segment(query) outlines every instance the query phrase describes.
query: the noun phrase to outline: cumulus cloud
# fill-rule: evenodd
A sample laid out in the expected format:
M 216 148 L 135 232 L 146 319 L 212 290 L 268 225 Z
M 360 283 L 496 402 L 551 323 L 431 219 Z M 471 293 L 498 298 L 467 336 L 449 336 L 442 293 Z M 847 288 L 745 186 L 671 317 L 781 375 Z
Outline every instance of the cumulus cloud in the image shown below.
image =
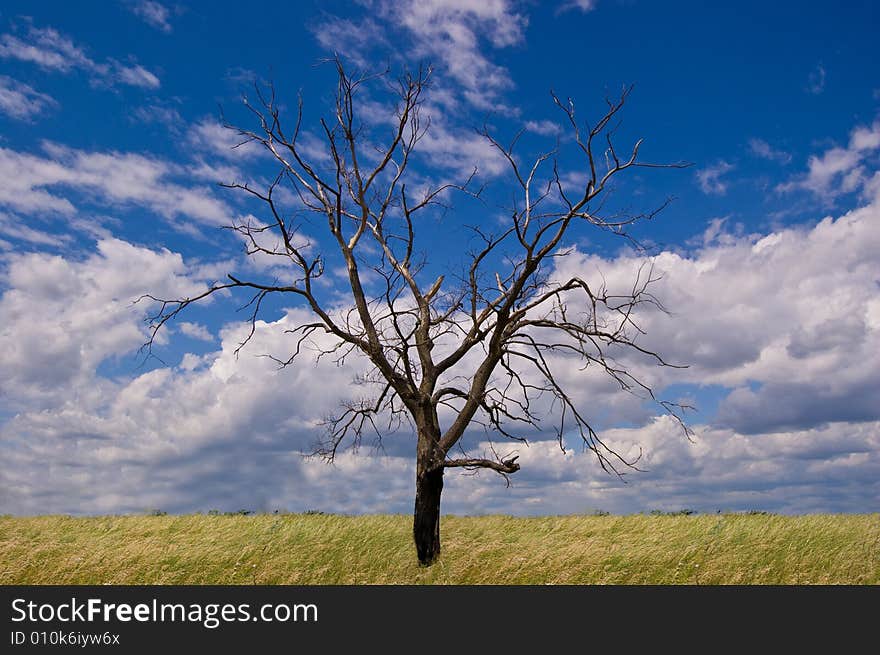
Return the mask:
M 476 167 L 480 176 L 491 177 L 499 175 L 508 169 L 508 164 L 500 152 L 485 139 L 471 131 L 460 129 L 441 119 L 432 123 L 431 128 L 422 138 L 419 144 L 419 155 L 428 157 L 432 167 L 452 170 L 464 180 Z
M 181 321 L 178 325 L 181 333 L 192 338 L 203 341 L 210 342 L 214 341 L 214 336 L 204 325 L 197 323 L 185 321 Z
M 864 125 L 855 127 L 850 133 L 849 141 L 846 147 L 834 146 L 820 155 L 811 155 L 808 160 L 808 173 L 796 176 L 788 181 L 777 186 L 777 191 L 784 193 L 796 190 L 806 190 L 831 200 L 843 194 L 869 187 L 871 180 L 865 165 L 865 160 L 880 148 L 880 121 L 874 121 L 870 126 Z
M 837 423 L 820 428 L 764 434 L 760 436 L 744 435 L 730 429 L 698 426 L 692 443 L 682 438 L 675 424 L 669 418 L 657 418 L 643 427 L 608 430 L 602 436 L 616 449 L 631 456 L 643 454 L 639 464 L 643 472 L 627 475 L 627 483 L 601 472 L 590 453 L 578 451 L 574 443 L 563 456 L 555 443 L 544 441 L 517 449 L 523 469 L 511 478 L 510 489 L 485 473 L 475 477 L 449 476 L 444 491 L 444 510 L 465 513 L 515 512 L 522 514 L 579 513 L 600 509 L 620 514 L 655 509 L 670 511 L 688 508 L 703 512 L 761 510 L 790 513 L 844 511 L 875 506 L 880 490 L 877 475 L 880 470 L 880 422 L 855 424 Z
M 176 166 L 163 160 L 136 153 L 86 151 L 44 141 L 42 156 L 0 148 L 0 171 L 5 181 L 0 187 L 0 205 L 25 214 L 73 216 L 77 210 L 71 199 L 83 194 L 88 202 L 94 202 L 96 193 L 98 199 L 111 206 L 135 205 L 147 208 L 170 220 L 184 218 L 207 224 L 216 225 L 229 223 L 229 208 L 207 188 L 192 187 L 174 180 L 179 173 Z M 56 190 L 61 187 L 73 191 L 73 195 L 62 195 Z
M 664 379 L 669 369 L 649 369 L 645 374 L 657 385 L 671 381 L 720 385 L 734 391 L 719 408 L 719 421 L 736 429 L 752 433 L 782 428 L 802 428 L 837 421 L 880 420 L 880 408 L 869 400 L 880 391 L 880 286 L 880 260 L 875 256 L 880 248 L 880 208 L 875 203 L 835 218 L 827 217 L 812 227 L 789 227 L 764 236 L 726 236 L 688 256 L 666 252 L 653 259 L 655 273 L 662 276 L 653 291 L 672 312 L 672 316 L 647 311 L 637 319 L 647 334 L 639 343 L 691 368 Z M 577 255 L 558 260 L 558 278 L 586 273 L 598 288 L 604 280 L 610 290 L 627 290 L 639 261 L 625 256 L 613 260 Z
M 814 380 L 807 382 L 783 382 L 769 383 L 756 390 L 746 387 L 739 387 L 729 394 L 722 404 L 717 421 L 718 425 L 728 425 L 745 434 L 759 434 L 769 431 L 800 429 L 836 422 L 855 423 L 874 420 L 878 417 L 877 394 L 880 389 L 880 375 L 862 375 L 855 384 L 835 381 L 824 383 Z
M 844 511 L 874 506 L 880 495 L 880 423 L 831 425 L 827 428 L 750 437 L 728 430 L 700 429 L 692 444 L 676 436 L 674 427 L 660 418 L 644 428 L 616 430 L 606 436 L 617 449 L 644 447 L 643 472 L 630 475 L 627 483 L 601 472 L 590 454 L 571 448 L 564 456 L 553 442 L 537 442 L 518 450 L 523 469 L 512 477 L 509 489 L 496 475 L 484 472 L 474 476 L 450 470 L 446 477 L 443 511 L 458 514 L 516 513 L 521 514 L 587 513 L 597 509 L 621 513 L 689 508 L 703 512 L 761 510 L 790 513 Z M 142 428 L 136 433 L 146 444 L 139 449 L 106 421 L 94 423 L 90 432 L 74 435 L 60 442 L 54 426 L 28 418 L 16 418 L 15 436 L 6 435 L 10 464 L 0 472 L 4 507 L 16 513 L 31 514 L 52 511 L 72 513 L 140 512 L 154 507 L 173 512 L 248 509 L 260 511 L 313 509 L 345 513 L 411 512 L 414 470 L 411 457 L 342 454 L 333 467 L 294 453 L 295 433 L 282 434 L 263 423 L 247 426 L 248 438 L 215 438 L 214 447 L 182 438 L 161 441 Z M 133 417 L 156 424 L 175 421 L 174 412 L 147 412 L 132 401 Z M 32 462 L 41 456 L 53 464 L 38 469 Z M 192 431 L 190 422 L 180 426 L 188 438 Z M 66 417 L 80 425 L 83 418 L 71 413 Z M 111 436 L 102 438 L 94 433 L 103 429 Z M 213 411 L 217 412 L 214 396 L 208 396 Z M 219 423 L 207 426 L 227 433 Z
M 28 122 L 32 122 L 46 110 L 57 107 L 58 103 L 50 96 L 37 91 L 27 84 L 0 74 L 0 112 L 14 119 Z
M 35 64 L 45 70 L 66 73 L 76 70 L 81 70 L 89 74 L 94 84 L 105 85 L 123 84 L 149 89 L 158 89 L 161 83 L 157 76 L 139 64 L 128 65 L 111 58 L 101 62 L 92 59 L 81 46 L 74 43 L 69 37 L 50 27 L 40 28 L 30 25 L 24 37 L 10 33 L 0 35 L 0 57 L 14 59 Z
M 2 369 L 5 399 L 14 396 L 22 409 L 0 429 L 5 454 L 22 469 L 3 468 L 3 508 L 21 512 L 37 505 L 58 507 L 65 511 L 138 511 L 150 507 L 177 509 L 246 507 L 271 510 L 282 496 L 307 509 L 334 498 L 338 508 L 362 509 L 362 493 L 351 487 L 348 494 L 318 489 L 334 471 L 319 469 L 301 458 L 316 445 L 322 419 L 333 411 L 356 370 L 341 368 L 328 360 L 280 370 L 273 361 L 257 354 L 283 355 L 291 343 L 285 330 L 303 318 L 295 311 L 272 323 L 258 322 L 249 350 L 238 357 L 234 352 L 249 330 L 247 325 L 230 324 L 221 332 L 221 350 L 200 357 L 188 355 L 179 367 L 151 370 L 126 381 L 111 381 L 96 374 L 97 365 L 108 356 L 129 351 L 144 340 L 141 307 L 130 305 L 129 297 L 147 287 L 176 296 L 194 293 L 201 283 L 185 276 L 182 258 L 169 252 L 155 252 L 120 242 L 99 243 L 99 253 L 78 264 L 35 254 L 13 261 L 1 311 L 12 320 L 4 328 Z M 398 461 L 350 462 L 351 455 L 343 455 L 334 469 L 388 471 L 400 468 Z M 49 476 L 31 467 L 39 460 L 52 463 Z M 367 501 L 378 511 L 387 487 Z M 409 485 L 395 473 L 393 485 L 405 490 Z M 182 331 L 201 334 L 200 326 L 180 325 Z M 122 270 L 138 273 L 120 276 Z
M 96 376 L 97 367 L 106 359 L 131 353 L 147 340 L 143 321 L 144 305 L 132 305 L 133 301 L 145 292 L 173 296 L 191 294 L 205 287 L 191 276 L 180 255 L 166 251 L 156 252 L 115 239 L 99 241 L 95 252 L 81 260 L 37 252 L 8 254 L 5 260 L 4 283 L 5 290 L 0 300 L 0 313 L 4 318 L 0 333 L 0 396 L 6 406 L 36 408 L 74 406 L 81 398 L 87 407 L 102 403 L 100 394 L 113 384 Z
M 605 510 L 622 512 L 689 507 L 700 510 L 851 511 L 875 505 L 880 491 L 880 416 L 872 400 L 880 388 L 880 303 L 878 299 L 880 211 L 871 205 L 808 227 L 792 227 L 762 236 L 736 235 L 711 239 L 690 254 L 664 252 L 653 260 L 656 272 L 664 274 L 654 291 L 674 313 L 645 312 L 636 318 L 648 334 L 639 342 L 691 367 L 676 372 L 622 359 L 656 386 L 713 384 L 729 391 L 712 422 L 698 426 L 691 444 L 672 420 L 655 416 L 627 397 L 560 357 L 551 363 L 590 411 L 618 411 L 602 432 L 603 439 L 624 455 L 644 454 L 640 463 L 648 472 L 629 474 L 627 485 L 601 472 L 590 453 L 581 453 L 573 440 L 564 456 L 552 440 L 494 444 L 505 453 L 516 450 L 523 466 L 509 489 L 487 472 L 474 477 L 449 472 L 444 503 L 445 511 L 537 513 Z M 254 339 L 237 358 L 234 353 L 248 326 L 232 322 L 222 330 L 217 351 L 184 357 L 178 365 L 111 381 L 97 373 L 101 360 L 135 349 L 144 337 L 138 315 L 121 302 L 146 286 L 181 293 L 198 284 L 178 256 L 110 240 L 84 261 L 33 253 L 10 260 L 1 310 L 5 318 L 1 364 L 5 400 L 18 402 L 16 415 L 0 428 L 9 465 L 1 472 L 4 510 L 18 513 L 139 511 L 153 506 L 172 511 L 224 509 L 359 511 L 408 511 L 412 501 L 412 441 L 406 429 L 385 438 L 385 453 L 347 453 L 332 467 L 304 458 L 321 434 L 321 420 L 336 409 L 342 396 L 367 392 L 351 383 L 363 364 L 301 361 L 283 370 L 260 354 L 286 355 L 292 343 L 284 331 L 306 318 L 300 310 L 289 310 L 276 321 L 257 321 Z M 576 253 L 558 260 L 557 279 L 576 273 L 614 290 L 630 288 L 638 257 L 603 258 Z M 474 453 L 489 449 L 476 431 L 467 438 Z M 179 326 L 184 333 L 201 334 L 200 325 Z M 633 427 L 610 427 L 624 419 Z

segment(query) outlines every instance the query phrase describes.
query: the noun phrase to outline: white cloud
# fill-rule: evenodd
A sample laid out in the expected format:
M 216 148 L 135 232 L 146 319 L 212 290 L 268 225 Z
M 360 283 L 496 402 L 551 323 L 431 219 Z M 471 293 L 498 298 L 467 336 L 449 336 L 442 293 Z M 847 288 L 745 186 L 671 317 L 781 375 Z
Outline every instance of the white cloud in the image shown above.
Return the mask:
M 869 126 L 858 126 L 851 131 L 847 147 L 834 146 L 820 155 L 811 155 L 808 160 L 808 170 L 806 174 L 796 176 L 790 180 L 777 186 L 777 191 L 784 192 L 801 189 L 826 197 L 829 201 L 842 194 L 851 192 L 863 187 L 869 180 L 864 165 L 866 157 L 880 148 L 880 121 L 876 121 Z
M 765 140 L 757 138 L 751 138 L 748 143 L 749 149 L 752 154 L 760 158 L 783 164 L 788 164 L 792 158 L 791 154 L 781 150 L 774 148 Z
M 877 289 L 880 276 L 880 206 L 873 204 L 834 219 L 827 217 L 811 228 L 789 227 L 762 237 L 725 235 L 688 257 L 666 251 L 653 259 L 656 274 L 664 276 L 653 289 L 673 315 L 642 311 L 635 317 L 647 334 L 638 342 L 673 361 L 691 366 L 683 371 L 653 368 L 643 369 L 648 380 L 663 386 L 671 381 L 701 385 L 714 384 L 736 391 L 719 408 L 719 420 L 740 431 L 757 432 L 780 429 L 799 429 L 836 421 L 880 420 L 880 408 L 872 400 L 880 391 L 880 302 Z M 611 292 L 628 290 L 640 260 L 626 256 L 610 260 L 578 254 L 559 260 L 556 275 L 565 279 L 575 274 L 585 275 L 599 287 L 604 278 Z
M 480 47 L 480 38 L 485 38 L 496 48 L 512 46 L 522 42 L 527 21 L 526 16 L 516 11 L 511 3 L 501 0 L 486 2 L 435 0 L 431 2 L 389 3 L 385 10 L 405 27 L 415 38 L 417 51 L 439 62 L 448 76 L 463 89 L 463 94 L 470 103 L 479 108 L 497 108 L 497 95 L 513 86 L 509 71 L 493 63 Z
M 170 381 L 162 376 L 143 376 L 110 416 L 96 420 L 73 409 L 39 422 L 37 415 L 20 415 L 5 433 L 9 465 L 0 470 L 4 508 L 15 513 L 94 513 L 139 512 L 153 507 L 171 511 L 311 509 L 334 512 L 406 513 L 411 510 L 413 463 L 407 455 L 367 456 L 344 453 L 332 467 L 318 460 L 304 460 L 294 449 L 308 443 L 308 429 L 293 412 L 244 423 L 234 412 L 272 410 L 268 403 L 256 406 L 252 395 L 223 412 L 222 403 L 235 399 L 196 382 L 200 374 L 187 374 L 189 383 L 178 382 L 174 390 L 206 404 L 204 412 L 180 414 L 180 406 L 149 399 Z M 597 508 L 618 513 L 689 508 L 704 512 L 759 509 L 787 513 L 857 511 L 875 506 L 880 490 L 880 423 L 831 425 L 821 429 L 779 433 L 754 437 L 723 429 L 700 428 L 693 443 L 686 442 L 669 422 L 659 418 L 643 428 L 614 430 L 605 435 L 612 447 L 635 453 L 644 448 L 643 473 L 630 473 L 626 483 L 601 471 L 590 453 L 579 452 L 573 443 L 565 456 L 554 442 L 537 442 L 517 449 L 523 469 L 512 477 L 509 489 L 495 474 L 484 472 L 474 476 L 450 470 L 446 475 L 443 511 L 458 514 L 534 514 L 587 513 Z M 182 434 L 169 434 L 166 425 L 173 424 Z M 232 390 L 240 393 L 247 389 L 236 382 Z M 236 428 L 248 437 L 230 435 Z M 71 425 L 82 430 L 71 436 Z
M 696 176 L 698 182 L 701 190 L 706 194 L 723 195 L 727 192 L 728 184 L 725 180 L 721 180 L 722 176 L 733 170 L 734 166 L 725 161 L 720 161 L 713 165 L 697 171 Z
M 155 75 L 140 65 L 136 64 L 130 66 L 113 59 L 100 62 L 93 60 L 82 47 L 75 44 L 71 39 L 52 28 L 38 28 L 30 25 L 25 38 L 9 33 L 0 35 L 0 58 L 10 58 L 32 63 L 44 69 L 65 73 L 78 69 L 87 72 L 91 76 L 93 83 L 101 85 L 111 85 L 119 83 L 150 89 L 157 89 L 160 85 L 160 81 Z
M 45 69 L 67 72 L 75 68 L 90 70 L 94 69 L 97 64 L 87 56 L 83 49 L 73 43 L 71 39 L 61 34 L 53 28 L 36 28 L 32 26 L 28 28 L 27 41 L 12 34 L 3 34 L 0 38 L 0 57 L 11 58 L 33 63 Z
M 545 136 L 551 136 L 559 134 L 561 132 L 561 128 L 556 122 L 548 120 L 543 120 L 539 121 L 529 120 L 524 125 L 525 129 L 530 132 Z
M 849 148 L 857 152 L 871 151 L 880 148 L 880 121 L 876 121 L 870 126 L 858 126 L 852 130 L 850 138 Z
M 0 212 L 0 234 L 14 241 L 41 246 L 56 247 L 70 243 L 73 239 L 67 234 L 55 234 L 34 228 L 19 217 Z M 12 244 L 8 244 L 8 249 L 12 249 Z
M 37 91 L 30 86 L 24 83 L 0 74 L 0 112 L 14 119 L 31 122 L 37 118 L 47 109 L 55 108 L 59 105 L 51 96 Z
M 96 375 L 97 366 L 106 359 L 130 354 L 147 340 L 143 320 L 145 304 L 131 305 L 142 293 L 173 296 L 191 294 L 205 287 L 190 276 L 181 256 L 167 251 L 155 252 L 115 239 L 99 241 L 95 253 L 81 260 L 43 253 L 10 254 L 5 258 L 4 285 L 7 289 L 0 298 L 0 313 L 4 318 L 0 333 L 0 392 L 5 404 L 22 405 L 38 408 L 74 405 L 81 399 L 85 404 L 101 405 L 101 395 L 114 385 Z
M 443 77 L 456 86 L 455 96 L 463 96 L 468 103 L 480 109 L 499 109 L 499 93 L 513 87 L 509 73 L 505 68 L 494 63 L 483 50 L 485 41 L 494 49 L 522 44 L 528 20 L 509 0 L 439 0 L 394 2 L 390 0 L 378 0 L 368 4 L 368 10 L 382 23 L 369 16 L 357 25 L 350 20 L 330 17 L 316 26 L 314 32 L 319 42 L 327 48 L 344 54 L 361 67 L 369 60 L 368 54 L 372 49 L 387 47 L 391 39 L 388 30 L 402 30 L 411 40 L 411 47 L 406 49 L 408 60 L 426 59 L 436 66 Z
M 503 95 L 514 86 L 508 70 L 494 61 L 493 54 L 498 50 L 524 44 L 528 18 L 520 4 L 506 0 L 441 0 L 393 2 L 389 0 L 365 2 L 365 15 L 358 20 L 327 15 L 312 30 L 320 45 L 343 56 L 357 67 L 370 71 L 376 67 L 369 62 L 390 60 L 404 67 L 414 61 L 425 61 L 433 66 L 430 89 L 425 95 L 420 114 L 424 122 L 430 121 L 430 130 L 420 142 L 418 152 L 430 159 L 431 164 L 466 177 L 477 166 L 481 178 L 496 176 L 506 169 L 503 157 L 473 130 L 473 125 L 485 119 L 486 110 L 516 116 L 520 110 L 504 102 Z M 393 113 L 391 108 L 368 96 L 369 92 L 361 89 L 359 117 L 374 126 L 385 122 Z M 524 126 L 530 131 L 544 135 L 557 134 L 559 129 L 550 121 L 527 121 Z M 471 120 L 463 117 L 471 110 L 479 110 L 480 116 Z
M 643 448 L 645 473 L 631 473 L 628 486 L 601 472 L 591 455 L 573 447 L 563 456 L 552 441 L 499 445 L 504 452 L 516 448 L 523 466 L 508 490 L 495 476 L 448 474 L 443 510 L 460 513 L 507 512 L 553 513 L 604 509 L 617 512 L 690 507 L 702 510 L 858 511 L 876 504 L 880 488 L 880 418 L 875 400 L 880 389 L 880 259 L 880 207 L 872 204 L 811 226 L 791 227 L 765 235 L 727 234 L 723 219 L 710 224 L 703 247 L 689 254 L 663 252 L 654 259 L 655 271 L 664 275 L 653 291 L 674 314 L 644 311 L 635 317 L 648 334 L 639 343 L 691 368 L 680 371 L 645 366 L 643 361 L 621 357 L 659 389 L 671 384 L 714 385 L 732 392 L 722 399 L 715 424 L 698 426 L 693 445 L 668 418 L 655 418 L 636 400 L 614 390 L 561 356 L 551 363 L 592 414 L 605 412 L 605 422 L 625 419 L 633 427 L 603 430 L 603 439 L 626 455 Z M 4 510 L 18 513 L 139 511 L 153 506 L 172 511 L 243 508 L 381 512 L 408 510 L 412 501 L 412 443 L 406 432 L 386 437 L 386 456 L 343 455 L 334 468 L 300 458 L 320 436 L 320 419 L 335 410 L 342 395 L 365 393 L 351 382 L 361 364 L 302 361 L 282 371 L 260 354 L 289 355 L 292 338 L 284 332 L 305 315 L 292 309 L 277 321 L 258 322 L 254 340 L 237 359 L 233 354 L 248 327 L 234 322 L 220 330 L 217 352 L 184 357 L 179 366 L 111 380 L 97 373 L 103 361 L 128 356 L 143 342 L 142 308 L 127 303 L 144 291 L 174 295 L 191 293 L 220 270 L 189 269 L 178 254 L 152 251 L 110 239 L 89 256 L 6 255 L 5 291 L 0 302 L 0 399 L 16 413 L 0 426 L 6 465 L 0 473 Z M 604 258 L 576 253 L 557 260 L 557 278 L 578 274 L 614 290 L 629 290 L 639 259 L 627 254 Z M 85 179 L 106 168 L 91 154 L 61 148 L 58 163 L 47 160 L 10 160 L 29 174 L 55 179 L 57 166 Z M 166 174 L 161 161 L 113 159 L 133 167 L 130 177 L 149 187 Z M 192 318 L 176 326 L 183 334 L 207 336 Z M 871 131 L 858 132 L 858 147 L 871 147 Z M 477 452 L 487 449 L 475 432 L 467 437 Z M 110 198 L 116 183 L 109 179 L 106 188 L 88 184 Z
M 307 508 L 333 500 L 336 507 L 357 511 L 367 505 L 379 511 L 382 500 L 395 486 L 400 499 L 409 494 L 409 478 L 398 475 L 407 463 L 390 460 L 367 462 L 343 454 L 334 470 L 303 461 L 298 453 L 311 451 L 321 433 L 319 422 L 336 409 L 339 395 L 346 393 L 356 368 L 338 366 L 327 358 L 319 366 L 305 359 L 300 365 L 279 371 L 274 362 L 257 354 L 286 355 L 292 343 L 285 331 L 303 316 L 295 311 L 275 323 L 258 322 L 253 341 L 239 357 L 233 353 L 248 331 L 248 325 L 230 324 L 221 333 L 221 350 L 201 358 L 187 357 L 179 368 L 145 372 L 126 382 L 114 383 L 96 375 L 95 369 L 105 355 L 127 352 L 143 341 L 141 309 L 118 301 L 149 286 L 159 293 L 192 293 L 193 282 L 181 276 L 185 270 L 178 255 L 153 252 L 116 242 L 78 266 L 36 255 L 16 263 L 2 310 L 11 317 L 0 367 L 17 401 L 30 407 L 0 427 L 6 455 L 21 468 L 3 467 L 4 510 L 23 511 L 34 502 L 72 512 L 176 507 L 273 509 L 280 494 L 288 504 L 295 496 Z M 394 475 L 365 502 L 362 489 L 328 490 L 327 477 L 342 469 L 345 479 L 362 469 Z M 39 459 L 52 463 L 53 475 L 38 474 L 32 466 Z M 78 303 L 68 303 L 68 296 L 80 296 L 83 286 L 90 293 Z M 39 319 L 60 310 L 61 314 L 50 322 Z M 32 274 L 37 267 L 50 273 L 39 277 Z M 119 276 L 121 270 L 139 273 Z M 51 340 L 52 349 L 40 344 Z
M 214 335 L 202 324 L 185 321 L 181 321 L 177 326 L 182 334 L 198 340 L 209 342 L 214 341 Z
M 370 60 L 368 53 L 376 47 L 389 47 L 382 26 L 370 16 L 364 16 L 362 20 L 354 20 L 333 16 L 328 16 L 313 28 L 313 33 L 319 44 L 328 51 L 343 53 L 357 67 L 368 71 L 376 64 Z M 249 72 L 246 78 L 249 82 L 257 78 L 255 74 Z
M 115 74 L 118 81 L 124 84 L 150 89 L 156 89 L 160 87 L 160 82 L 157 76 L 140 65 L 125 66 L 114 61 Z
M 840 179 L 847 179 L 846 175 L 858 170 L 857 165 L 860 160 L 858 151 L 841 148 L 832 148 L 820 156 L 811 156 L 809 160 L 809 171 L 807 176 L 798 186 L 809 189 L 815 193 L 836 193 L 836 190 L 831 188 L 833 182 Z
M 455 172 L 464 180 L 476 167 L 481 178 L 496 176 L 507 170 L 509 165 L 497 149 L 492 146 L 485 138 L 470 130 L 463 129 L 447 124 L 442 117 L 442 113 L 436 113 L 437 120 L 433 119 L 435 115 L 432 111 L 432 122 L 431 127 L 418 144 L 418 154 L 422 156 L 428 155 L 432 167 L 450 169 Z
M 580 513 L 600 509 L 621 514 L 656 509 L 671 511 L 688 508 L 703 512 L 761 510 L 790 513 L 849 511 L 863 511 L 874 506 L 880 493 L 880 422 L 855 424 L 837 423 L 820 428 L 750 436 L 727 429 L 699 426 L 692 444 L 683 438 L 675 423 L 660 417 L 643 427 L 609 430 L 602 435 L 612 447 L 632 457 L 644 452 L 640 465 L 646 472 L 628 474 L 626 483 L 600 472 L 590 453 L 579 453 L 575 444 L 570 444 L 569 455 L 563 456 L 554 442 L 537 442 L 526 448 L 518 448 L 522 470 L 512 477 L 510 489 L 485 472 L 475 477 L 447 476 L 444 500 L 446 511 L 468 513 L 512 512 L 535 514 Z
M 91 203 L 97 198 L 105 204 L 113 206 L 135 205 L 145 207 L 168 219 L 188 218 L 204 224 L 226 225 L 231 211 L 206 188 L 189 186 L 173 181 L 178 172 L 177 167 L 165 161 L 140 154 L 113 152 L 92 152 L 75 149 L 53 143 L 43 142 L 44 157 L 0 148 L 0 169 L 4 182 L 0 187 L 0 205 L 22 213 L 35 214 L 48 217 L 54 213 L 70 216 L 77 212 L 70 198 L 60 195 L 55 189 L 63 187 L 77 194 L 87 191 L 86 196 Z
M 220 183 L 229 183 L 233 181 L 241 181 L 244 175 L 242 171 L 233 165 L 213 162 L 209 163 L 200 157 L 197 157 L 193 163 L 187 166 L 187 170 L 193 179 L 215 184 Z
M 166 6 L 154 0 L 138 0 L 129 5 L 133 13 L 140 18 L 153 27 L 165 33 L 169 33 L 173 30 L 169 20 L 171 11 Z
M 131 113 L 130 120 L 146 123 L 156 123 L 164 125 L 173 131 L 183 122 L 180 114 L 176 108 L 160 104 L 150 104 L 138 107 Z
M 868 199 L 872 199 L 875 203 L 880 202 L 880 171 L 873 174 L 870 178 L 865 181 L 862 191 L 863 196 Z
M 68 172 L 58 162 L 7 149 L 0 149 L 0 174 L 4 181 L 0 188 L 0 204 L 23 213 L 38 211 L 42 214 L 54 214 L 71 215 L 76 212 L 73 204 L 65 198 L 53 195 L 41 187 L 61 181 L 69 178 Z
M 566 12 L 572 10 L 578 10 L 584 13 L 592 12 L 598 4 L 598 0 L 569 0 L 562 3 L 557 10 L 557 14 Z
M 236 130 L 225 126 L 213 118 L 203 118 L 188 129 L 188 140 L 194 149 L 204 153 L 218 156 L 229 161 L 241 161 L 255 158 L 268 154 L 261 144 L 248 140 L 238 134 Z

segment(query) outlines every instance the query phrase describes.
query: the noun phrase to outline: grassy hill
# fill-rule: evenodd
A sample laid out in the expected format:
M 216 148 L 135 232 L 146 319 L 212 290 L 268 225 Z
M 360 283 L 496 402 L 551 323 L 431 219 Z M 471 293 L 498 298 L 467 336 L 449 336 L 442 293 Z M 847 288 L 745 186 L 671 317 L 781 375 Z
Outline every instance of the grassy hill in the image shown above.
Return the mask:
M 880 584 L 880 515 L 695 515 L 567 516 L 534 518 L 490 517 L 443 517 L 443 552 L 438 563 L 429 568 L 417 567 L 410 534 L 410 516 L 279 515 L 213 515 L 0 518 L 0 584 L 584 584 Z

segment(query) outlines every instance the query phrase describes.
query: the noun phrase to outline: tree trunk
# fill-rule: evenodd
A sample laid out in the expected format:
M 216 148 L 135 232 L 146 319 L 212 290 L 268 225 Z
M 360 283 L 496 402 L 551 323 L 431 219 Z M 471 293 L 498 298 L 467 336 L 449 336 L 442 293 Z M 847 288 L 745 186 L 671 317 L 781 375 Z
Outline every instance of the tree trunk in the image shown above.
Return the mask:
M 413 532 L 419 563 L 425 566 L 430 566 L 440 554 L 440 509 L 444 470 L 442 466 L 431 466 L 434 462 L 427 465 L 420 461 L 417 466 L 416 489 L 414 515 Z

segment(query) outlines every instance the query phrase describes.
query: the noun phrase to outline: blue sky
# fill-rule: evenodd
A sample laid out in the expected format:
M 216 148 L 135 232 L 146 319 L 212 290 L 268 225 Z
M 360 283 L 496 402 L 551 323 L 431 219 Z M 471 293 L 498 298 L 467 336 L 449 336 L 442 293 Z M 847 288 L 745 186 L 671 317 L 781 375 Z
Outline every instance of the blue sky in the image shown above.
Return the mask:
M 525 159 L 560 142 L 561 168 L 575 176 L 582 169 L 549 91 L 574 100 L 580 118 L 601 117 L 605 97 L 634 84 L 618 133 L 621 144 L 643 137 L 646 161 L 693 163 L 685 170 L 641 170 L 620 183 L 610 205 L 642 211 L 673 195 L 671 207 L 634 233 L 649 251 L 635 254 L 622 240 L 584 229 L 571 236 L 575 251 L 553 274 L 598 272 L 623 285 L 646 255 L 664 275 L 657 292 L 673 315 L 645 317 L 648 343 L 689 369 L 645 373 L 668 396 L 696 401 L 691 444 L 650 406 L 559 363 L 608 438 L 624 451 L 643 447 L 649 471 L 627 475 L 628 485 L 603 473 L 589 453 L 559 452 L 549 434 L 536 435 L 509 490 L 496 475 L 450 476 L 443 508 L 454 513 L 528 513 L 665 509 L 875 512 L 880 504 L 880 257 L 880 92 L 876 2 L 722 3 L 589 0 L 556 3 L 452 0 L 261 4 L 127 1 L 58 3 L 5 2 L 0 14 L 0 362 L 0 511 L 17 513 L 232 509 L 349 511 L 410 511 L 412 437 L 390 436 L 384 452 L 347 452 L 333 468 L 303 457 L 319 435 L 318 421 L 350 393 L 358 365 L 307 364 L 278 373 L 258 354 L 285 352 L 285 330 L 305 311 L 288 298 L 268 304 L 253 343 L 236 358 L 232 353 L 243 334 L 242 297 L 221 298 L 190 311 L 170 327 L 148 362 L 136 353 L 145 339 L 144 304 L 130 305 L 141 293 L 188 294 L 231 271 L 262 271 L 222 227 L 260 209 L 216 183 L 272 176 L 274 163 L 254 146 L 232 149 L 236 136 L 219 125 L 220 112 L 237 125 L 251 120 L 241 103 L 255 81 L 272 80 L 288 113 L 303 96 L 307 131 L 313 135 L 332 95 L 334 72 L 318 62 L 336 52 L 354 69 L 436 67 L 427 107 L 433 127 L 415 167 L 426 180 L 460 180 L 476 165 L 486 202 L 458 199 L 419 228 L 433 268 L 446 271 L 459 263 L 468 224 L 493 225 L 504 218 L 511 186 L 505 166 L 474 130 L 485 125 L 503 141 L 525 128 L 519 151 Z M 381 92 L 372 92 L 365 113 L 381 112 Z M 332 275 L 323 293 L 335 298 L 344 289 Z M 488 447 L 475 432 L 468 442 L 475 451 Z

